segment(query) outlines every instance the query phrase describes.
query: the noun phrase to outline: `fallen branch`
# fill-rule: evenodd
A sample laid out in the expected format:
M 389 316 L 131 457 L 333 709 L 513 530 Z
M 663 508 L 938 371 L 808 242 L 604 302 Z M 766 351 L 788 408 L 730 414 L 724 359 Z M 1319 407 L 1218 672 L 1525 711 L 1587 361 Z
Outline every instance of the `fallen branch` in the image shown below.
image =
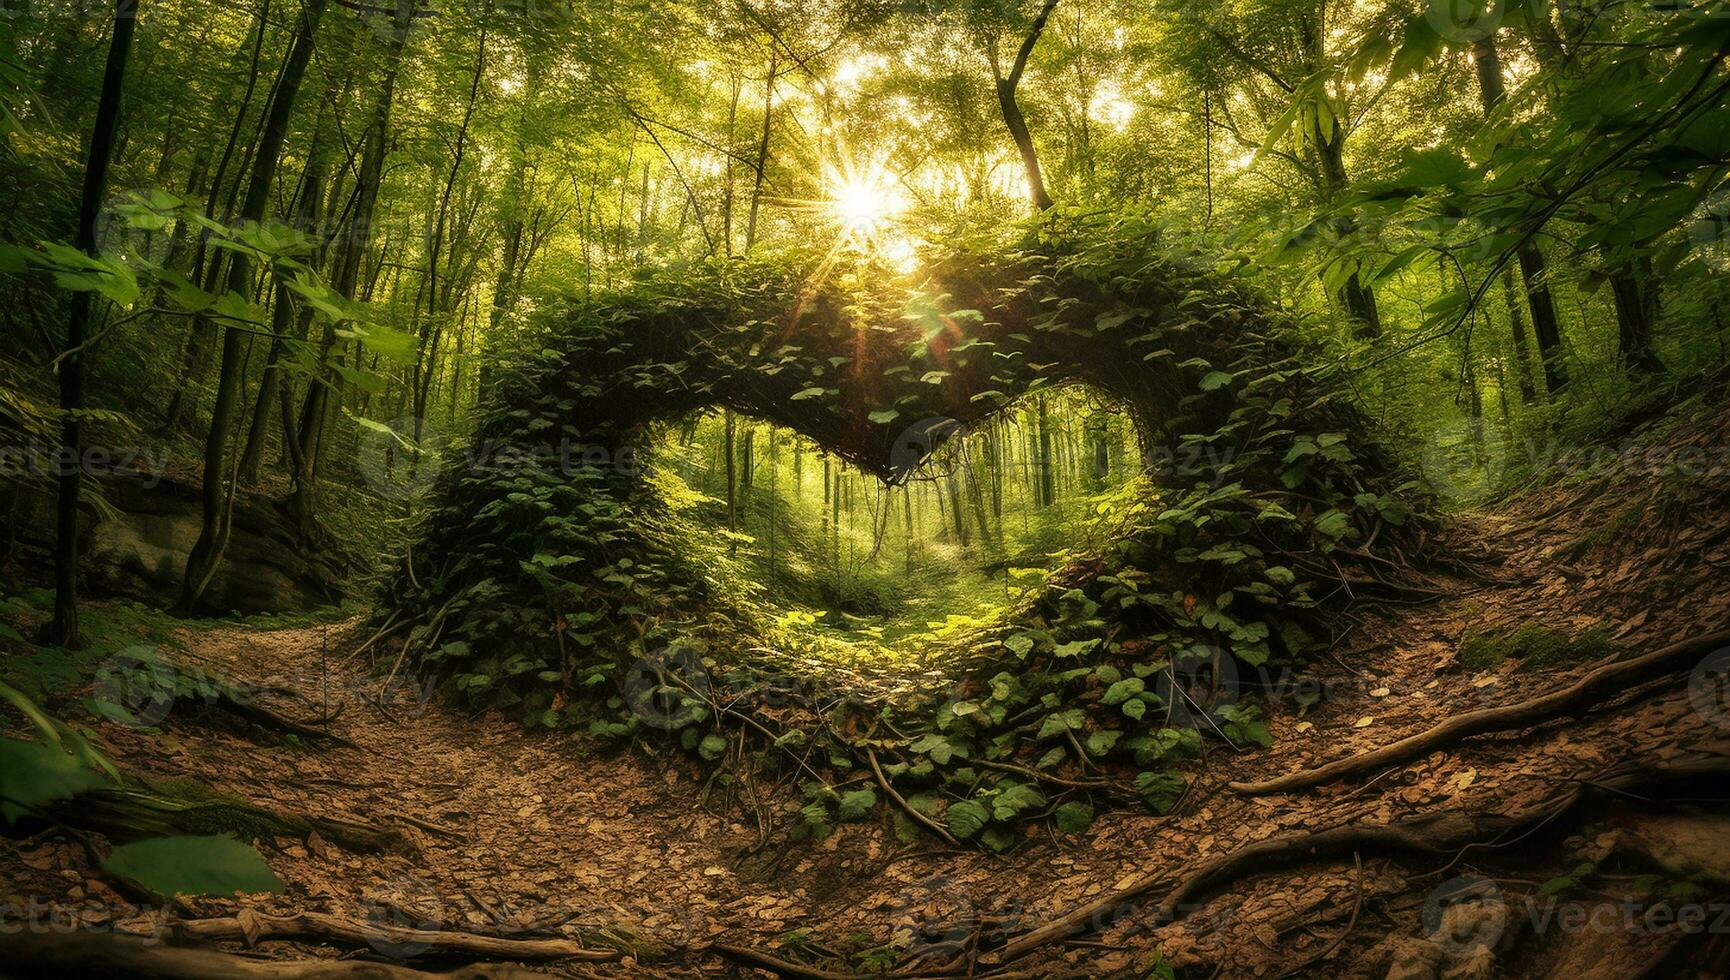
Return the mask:
M 149 980 L 522 980 L 543 975 L 515 967 L 490 965 L 465 967 L 448 973 L 431 973 L 393 964 L 355 960 L 318 959 L 285 961 L 252 959 L 212 950 L 176 948 L 151 939 L 90 931 L 0 930 L 0 958 L 9 977 L 48 978 L 79 976 L 119 976 Z
M 326 729 L 310 726 L 286 717 L 260 705 L 249 697 L 238 697 L 228 686 L 222 686 L 212 706 L 241 718 L 262 728 L 295 736 L 306 740 L 325 741 L 351 748 L 357 748 L 357 744 Z
M 428 955 L 462 955 L 499 961 L 539 961 L 573 959 L 591 961 L 613 960 L 622 955 L 616 950 L 591 949 L 565 939 L 512 939 L 460 932 L 418 929 L 352 920 L 319 912 L 301 912 L 283 917 L 245 910 L 233 917 L 181 921 L 175 924 L 180 935 L 203 940 L 241 940 L 251 944 L 264 939 L 297 938 L 335 941 L 358 946 L 377 944 L 415 948 Z
M 822 970 L 817 968 L 780 959 L 748 948 L 721 944 L 710 946 L 711 951 L 720 956 L 751 967 L 772 972 L 780 976 L 796 978 L 800 980 L 855 980 L 856 974 Z
M 959 843 L 947 829 L 931 818 L 915 809 L 902 795 L 897 792 L 886 778 L 873 750 L 867 746 L 866 751 L 874 773 L 879 784 L 888 796 L 915 820 L 939 836 L 952 846 L 959 847 Z
M 1231 782 L 1231 789 L 1248 796 L 1294 791 L 1403 763 L 1472 736 L 1523 729 L 1582 710 L 1614 694 L 1692 664 L 1705 652 L 1730 645 L 1730 631 L 1721 631 L 1675 644 L 1643 656 L 1610 662 L 1596 668 L 1573 684 L 1529 700 L 1455 715 L 1440 724 L 1387 745 L 1311 769 L 1260 782 Z
M 406 849 L 409 843 L 395 830 L 335 817 L 308 816 L 259 807 L 241 800 L 212 795 L 203 799 L 186 799 L 147 786 L 142 788 L 108 787 L 86 791 L 49 807 L 50 814 L 62 822 L 121 840 L 182 834 L 236 833 L 245 838 L 285 836 L 307 840 L 313 833 L 352 852 L 382 852 Z

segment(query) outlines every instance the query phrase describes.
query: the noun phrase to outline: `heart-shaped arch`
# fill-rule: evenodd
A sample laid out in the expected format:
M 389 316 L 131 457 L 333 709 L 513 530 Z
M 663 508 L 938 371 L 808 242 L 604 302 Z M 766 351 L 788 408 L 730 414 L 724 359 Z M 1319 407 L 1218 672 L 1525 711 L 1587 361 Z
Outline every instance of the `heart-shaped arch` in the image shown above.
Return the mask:
M 416 655 L 476 688 L 531 689 L 538 709 L 549 677 L 571 686 L 574 661 L 611 669 L 681 629 L 700 630 L 714 598 L 683 548 L 655 531 L 656 500 L 641 452 L 654 425 L 720 406 L 797 430 L 827 451 L 893 482 L 948 433 L 990 417 L 1027 391 L 1078 382 L 1110 394 L 1132 414 L 1164 506 L 1082 583 L 1145 630 L 1183 625 L 1251 661 L 1301 652 L 1267 625 L 1222 611 L 1234 595 L 1279 610 L 1308 608 L 1316 598 L 1303 582 L 1306 558 L 1357 538 L 1399 539 L 1404 512 L 1392 491 L 1400 472 L 1367 436 L 1362 419 L 1279 316 L 1201 263 L 1163 254 L 1147 230 L 1091 226 L 1002 255 L 955 253 L 931 265 L 917 290 L 870 267 L 821 258 L 714 262 L 666 272 L 627 290 L 552 316 L 544 350 L 498 380 L 473 445 L 440 480 L 438 505 L 383 606 L 418 627 Z M 1149 601 L 1141 590 L 1156 588 L 1177 598 Z

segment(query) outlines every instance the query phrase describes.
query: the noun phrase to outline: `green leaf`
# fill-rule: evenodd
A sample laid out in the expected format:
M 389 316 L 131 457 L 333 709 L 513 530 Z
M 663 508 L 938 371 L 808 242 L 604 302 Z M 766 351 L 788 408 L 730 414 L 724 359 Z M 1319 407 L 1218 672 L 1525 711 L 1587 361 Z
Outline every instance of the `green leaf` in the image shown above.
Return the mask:
M 1115 730 L 1102 730 L 1091 733 L 1088 737 L 1085 744 L 1088 751 L 1091 755 L 1102 757 L 1108 754 L 1122 736 L 1123 732 Z
M 252 846 L 226 836 L 175 836 L 148 839 L 115 847 L 103 862 L 104 869 L 111 874 L 134 881 L 160 895 L 200 895 L 229 896 L 235 893 L 280 893 L 284 886 Z
M 876 807 L 878 800 L 874 790 L 867 788 L 842 793 L 838 808 L 838 816 L 840 820 L 845 821 L 862 819 Z
M 1187 784 L 1183 776 L 1174 772 L 1145 771 L 1138 774 L 1134 781 L 1135 788 L 1140 793 L 1150 809 L 1159 814 L 1169 813 L 1177 804 L 1185 791 Z
M 721 757 L 727 749 L 728 741 L 723 735 L 712 733 L 703 738 L 698 747 L 699 755 L 706 760 L 713 761 Z
M 1145 690 L 1145 682 L 1142 678 L 1130 677 L 1119 681 L 1108 687 L 1102 698 L 1102 704 L 1109 706 L 1122 704 Z
M 1007 783 L 991 800 L 992 813 L 996 820 L 1011 820 L 1021 812 L 1043 806 L 1046 800 L 1042 792 L 1033 784 Z
M 1081 730 L 1085 722 L 1085 716 L 1082 708 L 1071 708 L 1047 716 L 1038 732 L 1037 739 L 1042 740 L 1069 731 Z
M 969 800 L 955 803 L 949 807 L 945 816 L 946 825 L 952 834 L 961 839 L 968 839 L 978 834 L 990 820 L 990 814 L 983 805 L 975 801 Z
M 1074 641 L 1058 645 L 1053 651 L 1052 656 L 1056 658 L 1069 658 L 1078 657 L 1096 648 L 1102 642 L 1098 638 Z
M 105 779 L 70 753 L 56 747 L 39 743 L 0 738 L 0 815 L 11 821 L 30 808 L 54 801 L 70 798 L 78 793 L 105 785 Z
M 1089 828 L 1094 816 L 1093 806 L 1083 802 L 1069 802 L 1058 807 L 1054 813 L 1054 820 L 1059 829 L 1068 834 L 1081 834 Z

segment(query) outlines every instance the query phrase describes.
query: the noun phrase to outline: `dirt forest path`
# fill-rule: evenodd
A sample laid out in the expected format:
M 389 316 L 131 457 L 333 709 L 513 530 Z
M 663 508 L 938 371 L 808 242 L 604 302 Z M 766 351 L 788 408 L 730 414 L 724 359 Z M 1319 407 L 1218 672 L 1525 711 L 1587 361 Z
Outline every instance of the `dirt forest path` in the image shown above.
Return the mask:
M 1106 809 L 1080 838 L 1041 825 L 1008 855 L 949 850 L 933 837 L 899 841 L 887 817 L 840 825 L 822 842 L 792 844 L 762 835 L 740 796 L 723 808 L 721 787 L 680 755 L 634 748 L 603 753 L 588 739 L 471 716 L 407 683 L 379 699 L 388 660 L 344 662 L 365 632 L 356 622 L 277 629 L 209 625 L 185 630 L 183 668 L 301 692 L 270 704 L 301 719 L 330 709 L 329 731 L 353 743 L 319 749 L 274 739 L 177 704 L 158 729 L 99 726 L 105 748 L 148 776 L 195 778 L 255 805 L 398 828 L 410 845 L 393 853 L 354 853 L 318 838 L 261 842 L 285 894 L 242 901 L 259 912 L 326 912 L 366 922 L 511 935 L 557 935 L 630 949 L 612 962 L 558 962 L 535 969 L 578 976 L 710 975 L 742 969 L 712 951 L 720 943 L 802 960 L 881 946 L 963 949 L 991 931 L 1022 933 L 1153 875 L 1175 880 L 1212 858 L 1285 834 L 1393 823 L 1432 814 L 1507 814 L 1535 806 L 1561 790 L 1692 759 L 1730 757 L 1730 715 L 1702 711 L 1695 691 L 1675 678 L 1645 686 L 1570 721 L 1468 740 L 1400 766 L 1300 793 L 1246 798 L 1225 784 L 1279 775 L 1390 742 L 1465 710 L 1528 698 L 1584 674 L 1588 663 L 1525 671 L 1514 660 L 1470 670 L 1458 657 L 1467 632 L 1539 622 L 1567 633 L 1601 628 L 1620 657 L 1730 627 L 1730 478 L 1720 473 L 1658 510 L 1647 505 L 1646 477 L 1621 475 L 1528 497 L 1455 526 L 1449 540 L 1480 572 L 1431 581 L 1443 594 L 1354 608 L 1355 623 L 1316 671 L 1332 696 L 1305 712 L 1292 691 L 1271 692 L 1272 749 L 1239 752 L 1212 740 L 1177 811 L 1161 818 L 1133 808 Z M 1085 934 L 1040 947 L 1004 968 L 1032 976 L 1144 976 L 1162 964 L 1203 975 L 1275 977 L 1310 966 L 1315 975 L 1381 977 L 1398 970 L 1434 893 L 1469 863 L 1502 866 L 1501 887 L 1524 896 L 1573 864 L 1575 826 L 1559 823 L 1448 858 L 1357 851 L 1227 881 L 1175 922 L 1160 923 L 1149 902 L 1120 906 Z M 0 863 L 24 893 L 56 896 L 89 919 L 106 890 L 74 843 L 50 837 L 0 844 Z M 1676 936 L 1642 931 L 1585 944 L 1552 930 L 1530 936 L 1510 958 L 1514 975 L 1552 975 L 1587 955 L 1604 963 L 1653 961 Z M 227 947 L 257 958 L 352 957 L 353 949 L 269 940 Z M 196 900 L 183 915 L 233 915 L 236 901 Z M 1637 518 L 1615 535 L 1599 531 L 1632 507 Z M 406 952 L 382 942 L 359 952 L 378 958 Z M 789 799 L 754 804 L 784 810 Z

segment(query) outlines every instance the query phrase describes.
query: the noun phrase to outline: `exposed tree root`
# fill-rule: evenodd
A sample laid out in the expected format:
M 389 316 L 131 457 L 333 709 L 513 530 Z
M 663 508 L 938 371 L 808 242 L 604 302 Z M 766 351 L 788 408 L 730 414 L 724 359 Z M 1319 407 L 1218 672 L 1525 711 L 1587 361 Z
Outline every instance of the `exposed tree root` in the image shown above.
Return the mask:
M 398 831 L 338 818 L 309 817 L 262 808 L 241 801 L 216 797 L 192 801 L 150 789 L 115 787 L 84 792 L 50 808 L 50 815 L 64 823 L 122 840 L 156 836 L 232 833 L 245 839 L 284 836 L 306 839 L 315 834 L 350 851 L 375 852 L 407 849 L 408 843 Z
M 712 952 L 725 958 L 752 968 L 770 971 L 780 976 L 795 978 L 799 980 L 855 980 L 856 975 L 851 973 L 828 971 L 784 960 L 747 948 L 721 944 L 710 947 Z
M 251 944 L 262 940 L 291 938 L 334 941 L 356 946 L 381 945 L 412 950 L 415 955 L 457 955 L 503 961 L 612 960 L 622 955 L 618 950 L 592 949 L 566 939 L 514 939 L 459 932 L 426 930 L 353 920 L 317 912 L 302 912 L 286 916 L 270 915 L 247 910 L 234 917 L 179 921 L 174 927 L 180 935 L 203 940 L 241 940 Z
M 48 932 L 0 930 L 0 962 L 5 962 L 5 975 L 12 978 L 127 977 L 142 980 L 435 980 L 518 980 L 538 975 L 514 966 L 474 965 L 443 973 L 430 973 L 398 965 L 356 960 L 256 960 L 217 951 L 170 947 L 144 938 L 91 932 Z
M 322 728 L 298 722 L 264 707 L 251 698 L 237 697 L 233 690 L 224 685 L 212 705 L 216 709 L 224 711 L 261 728 L 316 742 L 325 742 L 352 748 L 358 748 L 351 740 Z
M 1569 714 L 1578 713 L 1630 687 L 1692 665 L 1702 653 L 1730 645 L 1730 631 L 1721 631 L 1671 645 L 1643 656 L 1605 663 L 1570 685 L 1526 701 L 1454 715 L 1439 725 L 1379 748 L 1267 781 L 1230 783 L 1232 790 L 1249 795 L 1289 792 L 1400 764 L 1475 735 L 1524 729 Z
M 1564 815 L 1597 789 L 1624 795 L 1649 787 L 1730 774 L 1730 756 L 1708 756 L 1661 769 L 1641 768 L 1590 782 L 1578 782 L 1546 801 L 1518 815 L 1444 812 L 1387 825 L 1352 825 L 1311 833 L 1275 837 L 1245 846 L 1203 864 L 1175 882 L 1157 907 L 1156 922 L 1174 922 L 1237 879 L 1279 868 L 1354 854 L 1402 854 L 1459 855 L 1472 846 L 1495 846 L 1516 831 L 1530 832 Z M 1044 946 L 1108 926 L 1130 911 L 1138 900 L 1172 880 L 1167 874 L 1152 874 L 1028 932 L 978 960 L 983 965 L 999 965 L 1018 959 Z

